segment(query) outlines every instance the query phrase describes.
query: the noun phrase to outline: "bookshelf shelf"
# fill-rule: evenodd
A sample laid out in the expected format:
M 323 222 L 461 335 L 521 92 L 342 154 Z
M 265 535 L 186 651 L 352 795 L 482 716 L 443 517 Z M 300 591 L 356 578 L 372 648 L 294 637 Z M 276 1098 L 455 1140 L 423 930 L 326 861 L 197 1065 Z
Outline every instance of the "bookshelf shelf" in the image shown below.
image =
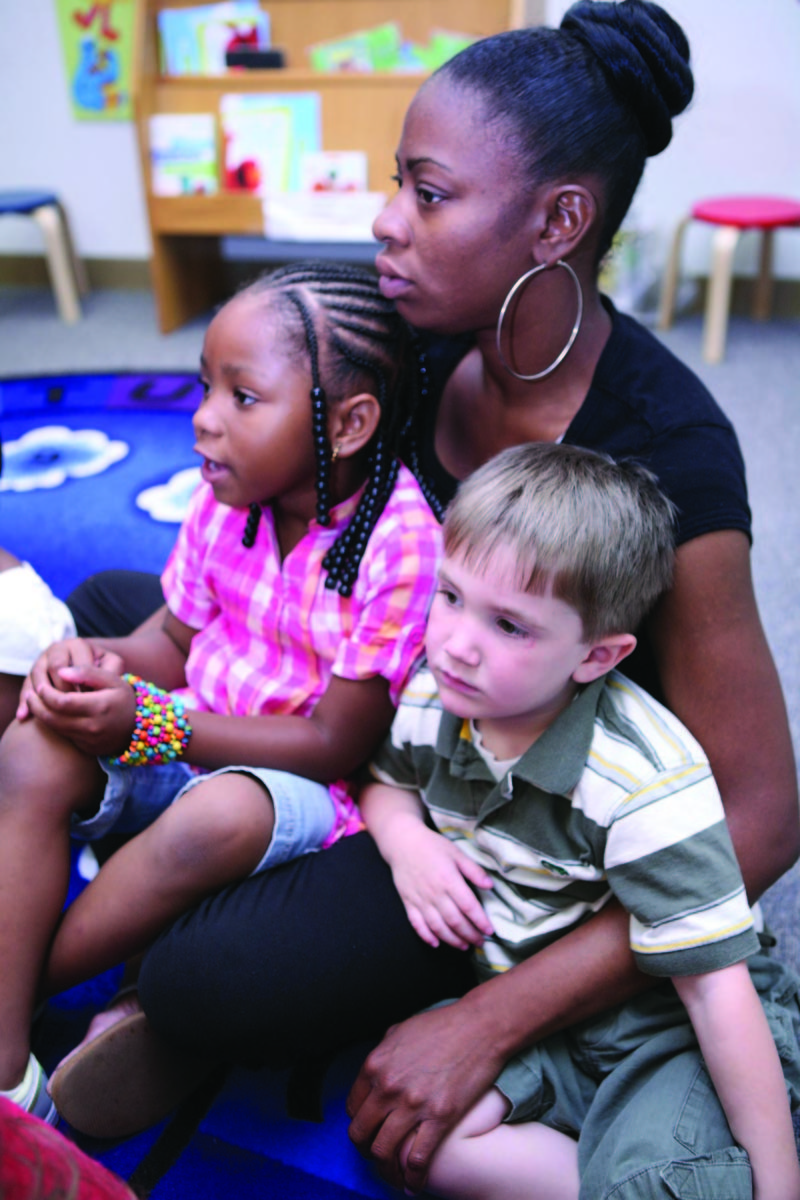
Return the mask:
M 424 77 L 422 73 L 321 73 L 306 67 L 308 45 L 394 20 L 400 23 L 404 36 L 424 42 L 432 29 L 443 28 L 483 36 L 524 23 L 521 0 L 264 0 L 262 6 L 270 15 L 272 44 L 286 53 L 287 67 L 267 70 L 235 70 L 219 75 L 166 76 L 161 73 L 157 35 L 158 15 L 162 9 L 186 7 L 200 0 L 137 0 L 133 79 L 137 135 L 151 240 L 151 272 L 160 328 L 168 333 L 224 297 L 224 273 L 219 240 L 226 235 L 264 235 L 262 204 L 257 196 L 221 190 L 213 195 L 164 197 L 152 193 L 149 132 L 150 116 L 161 113 L 213 113 L 217 119 L 218 157 L 222 162 L 219 117 L 220 99 L 225 94 L 314 91 L 320 95 L 322 147 L 326 150 L 363 150 L 368 156 L 370 190 L 386 190 L 394 167 L 393 158 L 405 111 Z

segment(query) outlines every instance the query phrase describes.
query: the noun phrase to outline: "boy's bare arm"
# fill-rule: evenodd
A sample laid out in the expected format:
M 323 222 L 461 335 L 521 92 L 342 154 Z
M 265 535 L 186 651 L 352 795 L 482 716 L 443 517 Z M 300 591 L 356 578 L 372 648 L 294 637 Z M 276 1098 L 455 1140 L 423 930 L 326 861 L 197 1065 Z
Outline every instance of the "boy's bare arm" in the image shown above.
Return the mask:
M 472 945 L 481 945 L 485 937 L 493 932 L 491 923 L 466 880 L 481 888 L 491 888 L 493 882 L 483 869 L 440 833 L 427 826 L 423 803 L 415 791 L 378 783 L 366 786 L 359 796 L 359 806 L 365 823 L 392 872 L 394 882 L 415 932 L 426 942 L 435 947 L 442 941 L 465 951 Z
M 673 979 L 673 983 L 690 1016 L 708 1070 L 735 1139 L 748 1153 L 754 1178 L 754 1200 L 800 1200 L 800 1169 L 786 1089 L 779 1058 L 763 1009 L 744 962 L 721 970 L 697 976 Z

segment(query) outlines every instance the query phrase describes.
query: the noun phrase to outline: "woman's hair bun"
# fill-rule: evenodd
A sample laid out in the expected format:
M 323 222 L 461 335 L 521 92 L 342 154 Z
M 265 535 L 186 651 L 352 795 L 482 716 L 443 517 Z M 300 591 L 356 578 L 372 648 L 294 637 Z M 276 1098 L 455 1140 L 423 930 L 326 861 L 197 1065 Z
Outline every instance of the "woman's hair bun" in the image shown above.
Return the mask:
M 694 87 L 688 42 L 682 29 L 661 7 L 646 0 L 623 0 L 619 4 L 600 0 L 579 0 L 566 13 L 561 23 L 561 30 L 575 37 L 595 56 L 616 96 L 638 120 L 644 136 L 648 155 L 658 154 L 669 144 L 672 134 L 672 118 L 684 110 L 691 99 Z

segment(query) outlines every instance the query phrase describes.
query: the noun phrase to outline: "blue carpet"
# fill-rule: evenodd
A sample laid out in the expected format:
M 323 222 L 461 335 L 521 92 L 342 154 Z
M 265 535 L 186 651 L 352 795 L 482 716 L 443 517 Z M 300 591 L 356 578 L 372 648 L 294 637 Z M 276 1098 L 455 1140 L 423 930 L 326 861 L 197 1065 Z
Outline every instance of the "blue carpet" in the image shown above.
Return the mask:
M 4 464 L 0 480 L 0 545 L 31 563 L 62 599 L 90 573 L 109 568 L 129 568 L 161 572 L 198 473 L 190 418 L 201 395 L 195 375 L 145 374 L 48 377 L 0 380 L 0 415 Z M 342 1055 L 327 1074 L 323 1099 L 325 1121 L 321 1124 L 293 1120 L 285 1114 L 286 1074 L 233 1070 L 184 1149 L 148 1192 L 156 1200 L 214 1197 L 344 1200 L 355 1197 L 387 1198 L 398 1195 L 380 1182 L 346 1138 L 345 1097 L 367 1047 Z M 122 968 L 52 999 L 34 1032 L 34 1047 L 48 1070 L 83 1036 L 92 1015 L 116 992 Z M 154 1146 L 174 1128 L 170 1117 L 162 1125 L 118 1144 L 91 1141 L 62 1126 L 83 1148 L 126 1179 L 131 1177 Z M 75 855 L 70 899 L 82 885 Z
M 61 598 L 89 574 L 108 567 L 161 571 L 173 542 L 200 463 L 193 451 L 192 414 L 201 395 L 195 375 L 175 375 L 77 375 L 0 380 L 0 416 L 3 444 L 3 469 L 0 478 L 0 544 L 30 562 Z

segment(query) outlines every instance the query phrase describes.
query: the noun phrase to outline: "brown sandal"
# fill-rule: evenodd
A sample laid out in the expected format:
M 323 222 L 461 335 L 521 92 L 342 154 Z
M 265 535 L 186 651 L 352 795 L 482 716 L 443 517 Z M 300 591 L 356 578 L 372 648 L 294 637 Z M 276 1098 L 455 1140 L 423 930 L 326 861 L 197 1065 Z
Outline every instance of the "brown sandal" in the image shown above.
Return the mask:
M 159 1122 L 199 1085 L 216 1064 L 216 1060 L 205 1059 L 176 1047 L 159 1037 L 150 1026 L 144 1013 L 140 1011 L 125 1017 L 81 1046 L 55 1069 L 50 1079 L 49 1091 L 60 1115 L 77 1131 L 97 1138 L 116 1139 L 128 1137 Z

